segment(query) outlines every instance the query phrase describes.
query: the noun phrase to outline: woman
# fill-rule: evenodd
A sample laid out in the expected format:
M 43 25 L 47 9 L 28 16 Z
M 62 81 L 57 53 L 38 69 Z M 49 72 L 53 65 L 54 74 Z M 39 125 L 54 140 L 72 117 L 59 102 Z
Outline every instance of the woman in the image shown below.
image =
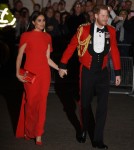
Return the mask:
M 44 132 L 44 126 L 46 118 L 46 107 L 47 99 L 50 83 L 51 78 L 50 74 L 50 70 L 49 66 L 50 66 L 55 69 L 58 70 L 58 66 L 52 61 L 50 57 L 50 53 L 52 50 L 51 42 L 51 38 L 49 34 L 45 32 L 43 32 L 45 25 L 45 19 L 43 15 L 39 12 L 34 12 L 31 17 L 29 25 L 28 32 L 23 33 L 21 37 L 20 42 L 19 50 L 16 62 L 16 75 L 18 79 L 24 83 L 24 87 L 25 91 L 23 95 L 22 103 L 21 108 L 19 120 L 16 133 L 16 137 L 23 137 L 26 139 L 35 138 L 37 146 L 38 145 L 42 145 L 41 137 Z M 19 74 L 20 68 L 22 62 L 22 58 L 24 53 L 26 54 L 26 61 L 24 66 L 24 70 L 25 69 L 35 74 L 36 74 L 36 78 L 33 84 L 24 81 L 24 77 Z

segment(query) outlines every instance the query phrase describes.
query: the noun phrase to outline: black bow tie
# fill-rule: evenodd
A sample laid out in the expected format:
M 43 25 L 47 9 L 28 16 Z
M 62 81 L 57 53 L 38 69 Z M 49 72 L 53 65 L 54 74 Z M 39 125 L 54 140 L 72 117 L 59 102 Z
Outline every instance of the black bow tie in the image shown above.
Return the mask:
M 97 32 L 105 33 L 103 32 L 105 31 L 104 28 L 102 29 L 97 28 Z

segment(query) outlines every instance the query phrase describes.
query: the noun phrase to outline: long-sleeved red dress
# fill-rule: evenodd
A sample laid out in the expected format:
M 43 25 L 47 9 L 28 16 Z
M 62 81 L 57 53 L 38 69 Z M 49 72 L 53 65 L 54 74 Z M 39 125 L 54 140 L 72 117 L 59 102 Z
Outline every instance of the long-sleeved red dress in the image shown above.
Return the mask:
M 34 83 L 33 84 L 29 83 L 24 83 L 24 90 L 21 107 L 20 114 L 18 122 L 18 124 L 16 132 L 16 136 L 17 138 L 22 137 L 25 135 L 30 138 L 34 138 L 37 136 L 41 136 L 44 132 L 44 127 L 46 119 L 46 111 L 47 99 L 50 83 L 51 78 L 50 67 L 49 67 L 47 58 L 46 54 L 48 47 L 49 44 L 50 46 L 50 51 L 52 51 L 51 36 L 45 32 L 36 31 L 32 31 L 23 33 L 20 40 L 20 47 L 25 43 L 27 44 L 25 50 L 26 55 L 26 59 L 24 67 L 27 70 L 32 72 L 32 73 L 36 74 L 36 78 Z

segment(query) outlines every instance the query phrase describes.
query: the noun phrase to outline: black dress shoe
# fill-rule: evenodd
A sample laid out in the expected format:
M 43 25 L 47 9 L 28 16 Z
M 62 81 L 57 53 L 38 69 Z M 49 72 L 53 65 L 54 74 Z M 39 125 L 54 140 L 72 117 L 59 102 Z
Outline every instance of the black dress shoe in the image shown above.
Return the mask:
M 86 141 L 86 131 L 83 131 L 81 135 L 82 139 L 82 143 L 85 143 Z
M 93 142 L 93 144 L 92 144 L 94 148 L 103 149 L 108 149 L 108 146 L 106 145 L 102 142 Z
M 86 139 L 86 132 L 85 131 L 80 133 L 77 132 L 76 134 L 76 138 L 79 143 L 85 143 Z
M 80 143 L 82 143 L 81 133 L 76 133 L 76 140 Z

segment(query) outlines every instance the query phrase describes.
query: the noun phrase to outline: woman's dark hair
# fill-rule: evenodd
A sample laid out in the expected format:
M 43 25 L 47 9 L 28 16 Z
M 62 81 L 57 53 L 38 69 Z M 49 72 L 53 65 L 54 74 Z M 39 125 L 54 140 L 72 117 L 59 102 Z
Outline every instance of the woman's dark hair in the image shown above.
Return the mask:
M 29 22 L 27 27 L 27 31 L 32 31 L 35 27 L 33 23 L 32 22 L 36 20 L 40 15 L 44 16 L 43 13 L 42 13 L 38 11 L 34 11 L 31 15 L 29 19 Z

